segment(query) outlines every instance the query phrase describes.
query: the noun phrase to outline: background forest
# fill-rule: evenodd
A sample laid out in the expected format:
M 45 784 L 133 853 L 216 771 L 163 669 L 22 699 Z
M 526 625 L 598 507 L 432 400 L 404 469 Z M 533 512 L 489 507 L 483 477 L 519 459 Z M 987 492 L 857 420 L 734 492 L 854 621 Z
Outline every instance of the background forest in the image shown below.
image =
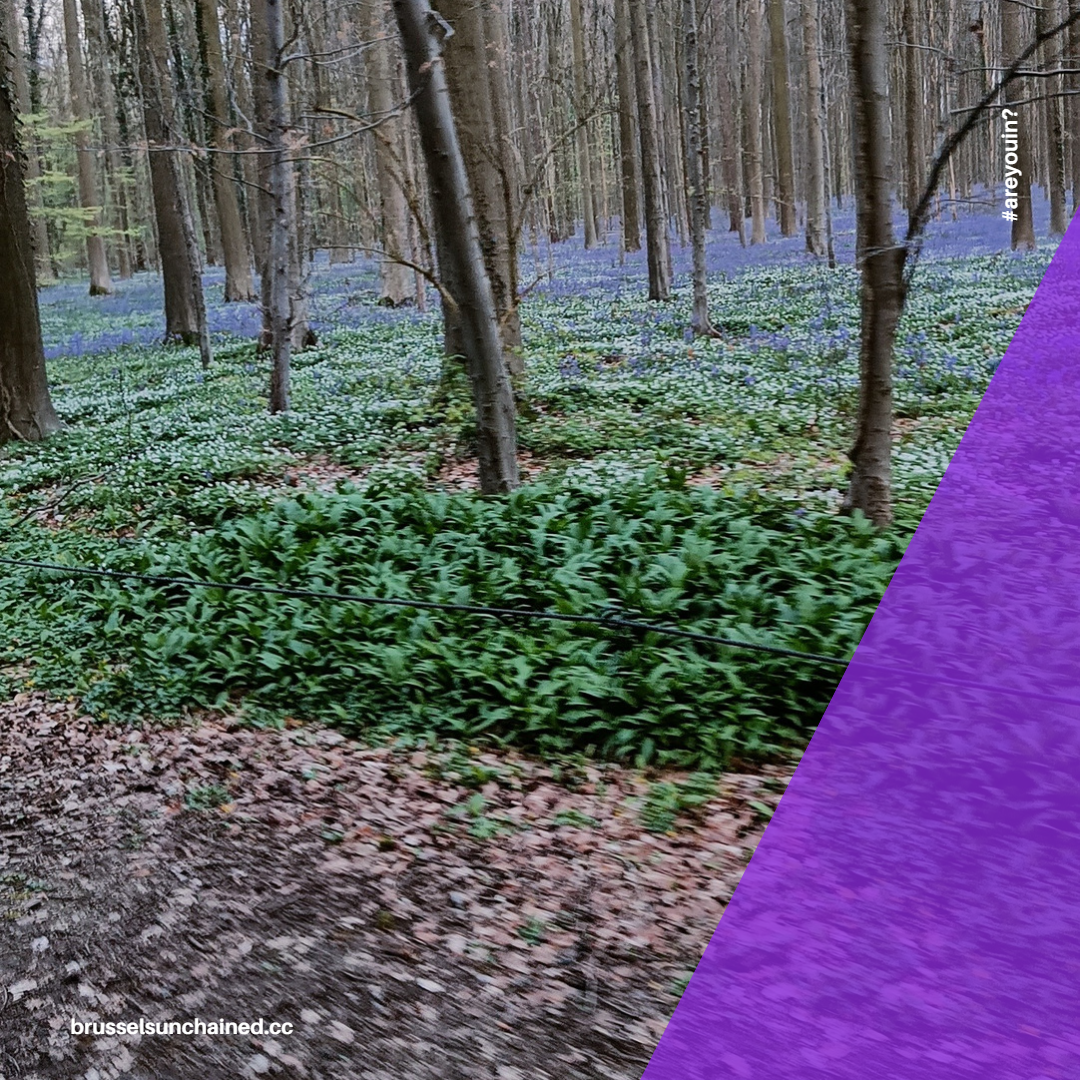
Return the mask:
M 0 0 L 0 1077 L 565 1078 L 638 1077 L 1004 352 L 1080 198 L 1080 0 L 226 0 Z M 67 1034 L 72 1016 L 181 1018 L 196 1014 L 296 1021 L 291 1039 L 80 1039 Z

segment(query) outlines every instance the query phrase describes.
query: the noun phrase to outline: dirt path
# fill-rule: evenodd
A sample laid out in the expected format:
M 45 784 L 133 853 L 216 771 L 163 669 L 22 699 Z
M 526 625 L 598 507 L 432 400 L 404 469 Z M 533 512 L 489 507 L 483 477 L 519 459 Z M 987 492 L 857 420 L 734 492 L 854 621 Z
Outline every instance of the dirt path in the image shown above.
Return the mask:
M 344 1080 L 611 1078 L 637 1080 L 764 827 L 751 801 L 773 805 L 788 776 L 775 771 L 723 777 L 720 798 L 664 835 L 644 830 L 642 801 L 650 789 L 642 774 L 617 768 L 552 769 L 515 755 L 369 750 L 326 729 L 252 730 L 211 718 L 196 725 L 140 731 L 95 725 L 69 704 L 25 694 L 0 708 L 0 1080 L 136 1077 L 181 1080 L 274 1076 Z M 140 1019 L 292 1022 L 289 1036 L 72 1036 L 69 1021 L 136 1021 Z M 665 823 L 655 787 L 650 824 Z

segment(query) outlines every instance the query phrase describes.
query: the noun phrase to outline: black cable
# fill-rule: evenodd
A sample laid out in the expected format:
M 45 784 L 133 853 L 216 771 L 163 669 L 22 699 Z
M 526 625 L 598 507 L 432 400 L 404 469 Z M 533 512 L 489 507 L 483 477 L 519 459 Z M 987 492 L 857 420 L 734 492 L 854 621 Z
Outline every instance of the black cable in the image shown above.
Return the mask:
M 579 624 L 587 624 L 642 633 L 655 633 L 675 638 L 788 657 L 846 668 L 850 661 L 828 656 L 750 642 L 634 620 L 605 616 L 571 615 L 545 611 L 381 597 L 275 586 L 252 585 L 235 582 L 211 582 L 194 579 L 90 567 L 72 566 L 56 563 L 0 557 L 0 564 L 70 574 L 112 579 L 141 581 L 151 584 L 240 591 L 305 599 L 326 600 L 426 610 L 437 610 L 509 619 L 530 619 Z

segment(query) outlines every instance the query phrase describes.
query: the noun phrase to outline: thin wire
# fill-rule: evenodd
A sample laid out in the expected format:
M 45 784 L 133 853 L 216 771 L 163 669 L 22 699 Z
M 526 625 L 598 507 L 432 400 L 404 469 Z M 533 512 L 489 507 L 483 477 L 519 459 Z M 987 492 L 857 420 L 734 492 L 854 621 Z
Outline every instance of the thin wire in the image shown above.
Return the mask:
M 575 615 L 529 609 L 507 608 L 395 598 L 275 586 L 264 586 L 234 582 L 211 582 L 194 579 L 46 562 L 0 557 L 0 564 L 76 575 L 123 580 L 135 580 L 153 584 L 239 591 L 259 594 L 415 609 L 453 612 L 508 619 L 530 619 L 577 624 L 587 624 L 642 633 L 655 633 L 674 638 L 775 655 L 846 668 L 850 661 L 829 656 L 691 631 L 635 620 L 603 616 Z

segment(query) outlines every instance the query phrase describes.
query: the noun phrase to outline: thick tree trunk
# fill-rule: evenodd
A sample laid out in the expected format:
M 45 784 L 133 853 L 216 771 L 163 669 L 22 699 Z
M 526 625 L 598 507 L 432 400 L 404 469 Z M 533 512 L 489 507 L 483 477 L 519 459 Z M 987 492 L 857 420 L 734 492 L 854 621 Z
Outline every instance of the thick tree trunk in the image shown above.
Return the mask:
M 34 256 L 30 225 L 25 198 L 23 157 L 18 142 L 14 107 L 5 77 L 4 64 L 0 61 L 0 327 L 4 328 L 0 336 L 0 444 L 13 440 L 39 440 L 57 430 L 60 425 L 49 398 L 34 273 Z
M 697 8 L 694 0 L 681 0 L 684 76 L 684 111 L 686 127 L 686 159 L 687 199 L 689 210 L 693 256 L 693 304 L 691 328 L 696 336 L 709 336 L 715 333 L 709 317 L 707 286 L 706 249 L 706 227 L 707 193 L 705 187 L 702 155 L 700 74 L 698 68 Z
M 25 56 L 20 42 L 19 17 L 14 0 L 0 0 L 0 70 L 7 68 L 14 93 L 13 105 L 17 114 L 25 114 L 31 111 L 29 83 Z M 43 201 L 38 181 L 41 175 L 38 155 L 32 151 L 26 154 L 25 169 L 27 183 L 26 199 L 31 218 L 31 228 L 34 244 L 34 257 L 38 285 L 51 281 L 54 277 L 51 261 L 48 228 L 42 211 Z M 2 49 L 5 42 L 8 47 L 7 53 Z
M 515 408 L 511 383 L 504 359 L 494 299 L 481 248 L 465 162 L 459 146 L 441 52 L 440 32 L 446 31 L 425 0 L 394 0 L 393 5 L 404 46 L 409 83 L 432 192 L 432 204 L 440 220 L 439 232 L 444 241 L 441 257 L 444 283 L 460 315 L 462 339 L 475 404 L 481 489 L 485 493 L 508 492 L 518 486 Z
M 665 212 L 657 114 L 647 21 L 643 1 L 629 0 L 631 18 L 632 45 L 635 62 L 635 79 L 638 103 L 638 121 L 641 149 L 643 190 L 645 206 L 646 240 L 649 283 L 649 299 L 663 302 L 670 298 L 671 283 L 668 226 Z
M 785 237 L 795 236 L 797 229 L 794 156 L 792 136 L 786 13 L 785 0 L 768 0 L 771 44 L 773 113 L 777 166 L 777 198 L 781 234 Z
M 257 296 L 252 273 L 247 236 L 244 228 L 233 174 L 235 165 L 225 67 L 221 41 L 221 27 L 217 0 L 198 0 L 203 58 L 207 74 L 208 122 L 212 146 L 217 152 L 210 157 L 214 201 L 218 216 L 223 260 L 226 272 L 224 298 L 226 302 L 253 301 Z
M 765 225 L 766 205 L 764 190 L 764 143 L 762 130 L 763 34 L 762 0 L 749 0 L 749 41 L 748 74 L 745 104 L 749 145 L 749 190 L 751 205 L 752 228 L 751 243 L 755 245 L 766 241 Z
M 438 0 L 437 9 L 455 31 L 446 44 L 444 62 L 456 119 L 460 149 L 466 165 L 488 278 L 493 292 L 508 370 L 515 375 L 522 371 L 520 318 L 517 308 L 518 263 L 517 240 L 513 216 L 519 202 L 506 149 L 509 132 L 499 130 L 497 119 L 507 115 L 492 102 L 497 95 L 504 103 L 510 95 L 505 60 L 489 37 L 490 19 L 485 20 L 485 6 L 496 0 Z
M 636 153 L 636 136 L 635 121 L 636 105 L 631 34 L 628 9 L 629 0 L 615 0 L 616 63 L 619 113 L 620 174 L 621 180 L 623 245 L 626 252 L 640 251 L 641 242 Z
M 892 361 L 897 326 L 903 308 L 905 288 L 903 274 L 906 252 L 895 240 L 892 225 L 892 186 L 894 181 L 889 98 L 889 77 L 886 31 L 887 12 L 879 0 L 846 0 L 848 41 L 852 75 L 857 209 L 861 271 L 860 395 L 855 444 L 849 455 L 854 465 L 844 506 L 851 511 L 859 510 L 877 526 L 889 524 L 892 513 L 891 472 L 891 432 L 893 420 Z
M 815 256 L 824 257 L 828 251 L 826 233 L 827 196 L 824 153 L 822 79 L 818 38 L 818 0 L 801 0 L 804 53 L 807 79 L 807 197 L 806 240 L 807 250 Z
M 82 50 L 76 0 L 63 0 L 64 27 L 72 107 L 75 118 L 81 126 L 75 137 L 80 205 L 87 216 L 86 246 L 91 295 L 106 295 L 113 292 L 104 242 L 101 232 L 101 210 L 103 202 L 100 198 L 95 156 L 90 147 L 90 133 L 87 127 L 92 119 Z
M 135 0 L 143 110 L 165 298 L 166 340 L 199 345 L 203 366 L 210 364 L 210 348 L 201 278 L 201 263 L 185 180 L 178 151 L 169 148 L 174 140 L 173 89 L 167 63 L 168 47 L 160 0 Z
M 380 4 L 369 4 L 365 38 L 370 44 L 366 52 L 369 113 L 378 126 L 374 132 L 376 175 L 379 198 L 381 242 L 379 303 L 396 308 L 412 300 L 414 292 L 411 270 L 401 262 L 410 255 L 408 241 L 408 209 L 404 194 L 402 120 L 391 115 L 397 104 L 395 90 L 397 79 L 391 77 L 391 60 L 383 9 Z
M 1034 229 L 1031 196 L 1032 168 L 1031 129 L 1036 111 L 1029 105 L 1019 104 L 1030 97 L 1028 79 L 1015 79 L 1005 89 L 1006 108 L 1019 115 L 1014 148 L 1009 151 L 1012 141 L 1006 141 L 1007 154 L 1014 153 L 1017 163 L 1012 166 L 1018 173 L 1010 173 L 1008 181 L 1015 178 L 1017 186 L 1009 189 L 1009 194 L 1017 199 L 1016 218 L 1012 223 L 1011 242 L 1013 250 L 1033 250 L 1037 244 Z M 1023 49 L 1025 41 L 1022 23 L 1022 10 L 1014 0 L 1000 0 L 1000 13 L 1002 37 L 1003 67 L 1011 64 Z

